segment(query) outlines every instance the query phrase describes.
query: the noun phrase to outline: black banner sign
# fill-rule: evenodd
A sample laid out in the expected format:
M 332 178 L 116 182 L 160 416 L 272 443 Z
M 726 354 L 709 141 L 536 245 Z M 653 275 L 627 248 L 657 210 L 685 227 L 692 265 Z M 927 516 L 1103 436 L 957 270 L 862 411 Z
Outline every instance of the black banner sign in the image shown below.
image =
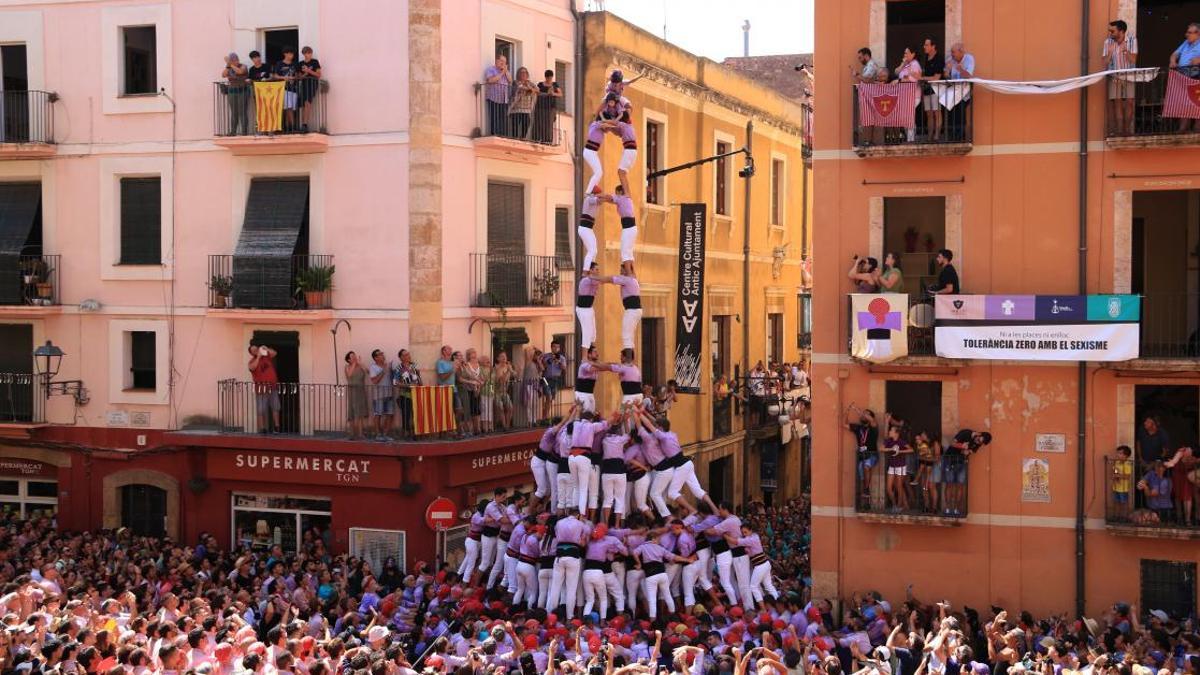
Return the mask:
M 699 393 L 702 375 L 703 325 L 704 273 L 706 245 L 706 205 L 702 203 L 686 203 L 681 205 L 678 266 L 679 266 L 675 362 L 675 379 L 677 383 L 677 391 L 685 393 Z

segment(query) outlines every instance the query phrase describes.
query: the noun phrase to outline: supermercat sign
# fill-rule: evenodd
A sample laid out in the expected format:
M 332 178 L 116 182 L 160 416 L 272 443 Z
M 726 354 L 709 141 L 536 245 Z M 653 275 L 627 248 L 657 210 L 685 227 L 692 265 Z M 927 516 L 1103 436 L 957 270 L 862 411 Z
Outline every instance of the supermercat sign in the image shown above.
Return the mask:
M 1140 297 L 1136 295 L 1045 296 L 1041 295 L 940 295 L 935 297 L 935 346 L 938 357 L 961 359 L 1047 361 L 1086 361 L 1109 362 L 1130 360 L 1138 357 L 1140 338 Z

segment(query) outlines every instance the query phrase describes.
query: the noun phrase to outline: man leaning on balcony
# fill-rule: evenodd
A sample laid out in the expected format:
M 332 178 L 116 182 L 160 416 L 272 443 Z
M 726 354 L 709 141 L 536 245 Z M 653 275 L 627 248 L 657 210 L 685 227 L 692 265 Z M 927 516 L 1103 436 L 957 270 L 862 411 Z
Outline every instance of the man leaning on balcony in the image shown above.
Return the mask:
M 948 110 L 947 132 L 951 140 L 957 142 L 965 142 L 972 138 L 969 127 L 971 118 L 967 111 L 972 102 L 969 83 L 960 83 L 952 86 L 962 88 L 961 92 L 955 89 L 951 91 L 952 96 L 951 100 L 958 99 L 958 103 Z M 959 42 L 952 45 L 950 49 L 950 58 L 946 64 L 946 75 L 949 80 L 960 80 L 973 78 L 975 69 L 975 59 L 973 55 L 966 52 L 963 44 Z
M 1136 82 L 1109 76 L 1108 85 L 1108 104 L 1110 124 L 1109 132 L 1121 135 L 1131 135 L 1133 131 L 1133 114 Z M 1127 34 L 1128 27 L 1125 21 L 1117 19 L 1109 23 L 1108 34 L 1102 48 L 1102 55 L 1106 70 L 1117 70 L 1131 68 L 1136 65 L 1138 50 L 1136 37 Z
M 1190 23 L 1187 28 L 1184 42 L 1173 52 L 1170 58 L 1169 65 L 1172 69 L 1178 69 L 1180 73 L 1190 78 L 1200 78 L 1200 23 Z M 1179 132 L 1196 131 L 1200 130 L 1196 119 L 1186 118 L 1179 118 Z
M 852 80 L 856 86 L 860 84 L 868 84 L 876 82 L 881 71 L 880 67 L 872 58 L 872 53 L 869 48 L 864 47 L 857 51 L 857 58 L 861 68 L 856 70 L 853 65 L 849 66 Z M 883 139 L 874 137 L 882 130 L 872 126 L 859 126 L 860 145 L 878 144 Z

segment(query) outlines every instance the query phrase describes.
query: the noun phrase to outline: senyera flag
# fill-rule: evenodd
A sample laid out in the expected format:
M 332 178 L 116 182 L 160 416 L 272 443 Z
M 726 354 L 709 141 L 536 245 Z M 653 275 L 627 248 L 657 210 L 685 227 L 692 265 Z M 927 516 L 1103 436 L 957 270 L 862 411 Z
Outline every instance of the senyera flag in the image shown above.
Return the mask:
M 422 435 L 452 431 L 456 428 L 454 413 L 453 392 L 453 386 L 412 386 L 411 390 L 413 401 L 413 411 L 414 431 L 415 435 Z
M 1168 80 L 1162 115 L 1166 117 L 1200 119 L 1200 79 L 1191 78 L 1176 70 L 1172 69 L 1168 74 Z
M 859 125 L 867 126 L 915 128 L 915 108 L 919 100 L 921 89 L 919 83 L 905 82 L 894 82 L 890 83 L 872 83 L 858 84 Z

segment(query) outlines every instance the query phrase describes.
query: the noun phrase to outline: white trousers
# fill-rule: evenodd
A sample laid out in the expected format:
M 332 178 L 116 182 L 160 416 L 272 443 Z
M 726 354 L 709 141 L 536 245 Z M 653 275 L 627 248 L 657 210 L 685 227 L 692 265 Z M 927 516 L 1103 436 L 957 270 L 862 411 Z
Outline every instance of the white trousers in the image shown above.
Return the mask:
M 751 591 L 756 602 L 762 602 L 767 595 L 773 599 L 778 597 L 778 592 L 773 583 L 771 572 L 771 563 L 768 561 L 755 566 L 752 570 L 750 583 Z
M 556 503 L 556 507 L 561 510 L 565 510 L 571 507 L 575 502 L 576 485 L 572 473 L 556 473 L 557 496 Z
M 739 595 L 742 601 L 743 607 L 748 610 L 753 609 L 755 605 L 750 583 L 751 573 L 748 554 L 741 556 L 733 557 L 732 562 Z
M 669 587 L 670 593 L 673 598 L 678 598 L 682 596 L 681 592 L 682 574 L 682 565 L 677 563 L 668 563 L 666 566 L 669 583 Z
M 637 148 L 625 148 L 622 152 L 621 159 L 619 160 L 618 169 L 621 171 L 628 171 L 633 165 L 637 157 Z
M 621 575 L 617 575 L 617 567 L 618 563 L 613 562 L 613 567 L 614 571 L 605 574 L 605 584 L 608 595 L 613 599 L 617 612 L 623 612 L 625 608 L 625 596 L 623 578 L 624 577 L 623 566 Z
M 703 580 L 702 569 L 705 563 L 699 559 L 684 566 L 682 573 L 682 587 L 684 603 L 688 609 L 696 604 L 695 589 L 699 583 L 704 590 L 711 588 L 711 581 L 706 588 L 701 581 Z
M 603 493 L 601 508 L 612 509 L 617 515 L 622 516 L 626 513 L 626 507 L 627 499 L 626 494 L 627 486 L 626 475 L 622 473 L 607 473 L 601 475 L 601 486 Z
M 587 508 L 594 510 L 599 507 L 600 491 L 600 466 L 592 464 L 589 471 L 588 480 L 588 493 Z
M 572 455 L 569 459 L 570 476 L 575 485 L 576 505 L 581 513 L 585 513 L 587 509 L 589 494 L 590 474 L 593 468 L 591 462 L 586 455 Z
M 583 243 L 585 252 L 582 269 L 590 271 L 592 262 L 595 260 L 597 253 L 597 239 L 593 228 L 578 226 L 577 229 L 578 236 Z
M 622 320 L 622 326 L 621 330 L 622 340 L 622 348 L 634 349 L 635 345 L 635 339 L 636 331 L 640 324 L 643 312 L 641 308 L 635 309 L 624 309 Z
M 497 546 L 497 550 L 495 560 L 488 577 L 487 582 L 487 587 L 492 588 L 501 580 L 502 574 L 506 571 L 511 559 L 507 552 L 507 543 L 499 539 Z
M 556 608 L 561 604 L 566 605 L 566 619 L 573 618 L 576 605 L 576 596 L 580 579 L 581 559 L 567 556 L 560 556 L 555 559 L 549 595 L 547 602 L 550 609 Z
M 516 593 L 518 585 L 517 565 L 519 564 L 519 556 L 511 553 L 506 553 L 504 564 L 504 581 L 508 592 L 514 594 Z
M 585 353 L 596 341 L 597 338 L 594 307 L 576 307 L 575 312 L 580 324 L 581 342 L 581 346 Z
M 479 540 L 468 538 L 464 541 L 465 551 L 465 556 L 457 571 L 458 575 L 463 578 L 468 579 L 479 560 L 480 548 L 480 544 Z
M 585 602 L 582 612 L 584 616 L 590 613 L 594 606 L 598 604 L 600 618 L 604 619 L 607 615 L 608 605 L 608 594 L 604 571 L 597 569 L 588 569 L 583 571 L 583 585 Z
M 481 559 L 478 570 L 485 573 L 490 571 L 495 561 L 495 557 L 497 553 L 497 546 L 498 538 L 485 535 L 481 537 Z
M 699 500 L 706 496 L 706 492 L 703 490 L 695 473 L 693 461 L 689 460 L 675 468 L 667 492 L 667 498 L 674 502 L 681 496 L 683 485 L 687 486 L 695 499 Z
M 582 154 L 585 163 L 591 168 L 592 174 L 587 184 L 585 191 L 585 195 L 591 194 L 595 186 L 599 184 L 603 176 L 602 162 L 597 151 L 585 148 Z
M 664 496 L 672 480 L 674 472 L 674 468 L 668 468 L 661 471 L 657 470 L 653 471 L 649 492 L 650 500 L 661 517 L 665 518 L 670 516 L 670 510 L 667 505 Z
M 627 570 L 625 576 L 626 598 L 626 605 L 631 613 L 636 613 L 638 596 L 640 595 L 645 599 L 645 593 L 642 584 L 644 577 L 644 572 L 640 569 L 633 568 Z
M 633 252 L 639 229 L 635 226 L 622 229 L 620 242 L 621 260 L 623 262 L 634 260 Z
M 557 461 L 554 459 L 544 461 L 543 469 L 546 482 L 548 486 L 549 498 L 549 508 L 553 509 L 557 503 L 558 488 L 557 481 Z
M 549 591 L 552 584 L 553 568 L 543 568 L 539 566 L 537 576 L 537 605 L 548 611 L 552 609 L 547 606 Z
M 547 463 L 541 458 L 535 455 L 530 459 L 530 469 L 533 475 L 535 483 L 535 490 L 534 495 L 539 499 L 544 499 L 551 494 L 550 486 L 545 468 Z
M 513 600 L 514 605 L 525 602 L 532 606 L 538 598 L 538 571 L 533 564 L 519 560 L 516 566 L 517 588 Z
M 712 550 L 710 546 L 702 549 L 697 550 L 698 561 L 700 564 L 700 574 L 699 583 L 701 587 L 707 591 L 713 587 L 711 578 L 712 556 Z
M 727 550 L 716 555 L 716 563 L 719 581 L 727 597 L 727 604 L 732 605 L 737 604 L 737 599 L 738 595 L 733 578 L 733 557 L 731 552 Z
M 651 482 L 651 474 L 648 472 L 633 482 L 632 491 L 632 505 L 635 511 L 642 512 L 648 510 L 647 500 Z
M 593 393 L 583 392 L 575 392 L 575 399 L 583 411 L 595 413 L 596 409 L 595 397 Z
M 643 587 L 649 609 L 649 616 L 652 622 L 656 619 L 659 599 L 664 601 L 670 613 L 674 613 L 675 609 L 674 601 L 669 592 L 669 577 L 665 571 L 646 578 L 643 582 Z

